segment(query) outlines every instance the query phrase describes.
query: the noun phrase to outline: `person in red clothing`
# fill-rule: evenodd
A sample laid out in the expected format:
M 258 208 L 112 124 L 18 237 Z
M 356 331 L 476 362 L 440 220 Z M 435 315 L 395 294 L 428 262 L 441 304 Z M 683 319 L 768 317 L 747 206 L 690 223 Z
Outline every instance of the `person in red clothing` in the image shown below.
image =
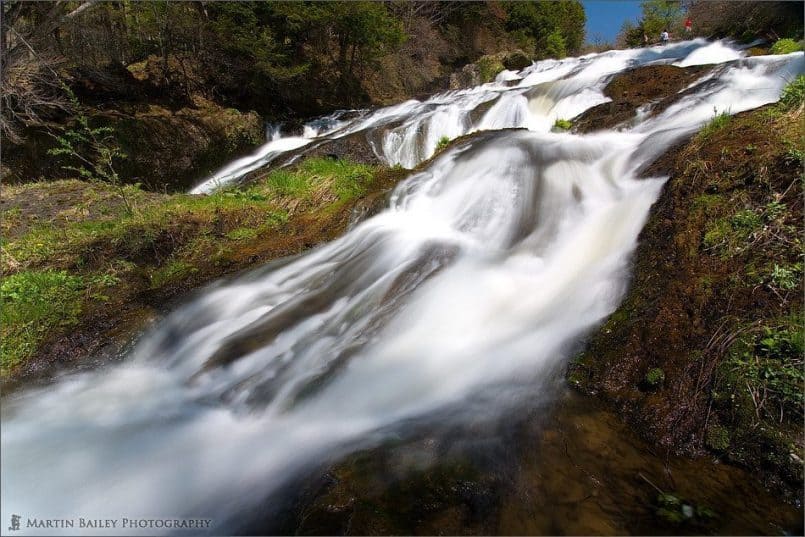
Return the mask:
M 688 35 L 692 32 L 692 21 L 690 17 L 687 17 L 684 24 L 685 30 Z

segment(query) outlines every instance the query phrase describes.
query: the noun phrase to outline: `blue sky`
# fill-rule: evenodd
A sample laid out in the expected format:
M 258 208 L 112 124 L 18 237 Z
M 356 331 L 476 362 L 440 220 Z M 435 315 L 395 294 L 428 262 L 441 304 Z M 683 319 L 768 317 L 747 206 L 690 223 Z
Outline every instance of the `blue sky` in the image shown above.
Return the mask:
M 640 14 L 640 1 L 618 0 L 582 0 L 587 17 L 586 30 L 587 41 L 593 42 L 596 35 L 600 35 L 605 41 L 613 41 L 625 20 L 629 19 L 636 20 Z

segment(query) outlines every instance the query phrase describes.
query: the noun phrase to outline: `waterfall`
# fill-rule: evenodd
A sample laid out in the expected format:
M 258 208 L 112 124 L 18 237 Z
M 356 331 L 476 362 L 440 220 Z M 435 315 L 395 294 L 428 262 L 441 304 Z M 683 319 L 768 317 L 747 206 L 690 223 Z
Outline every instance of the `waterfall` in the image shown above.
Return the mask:
M 481 86 L 376 110 L 337 114 L 308 125 L 303 135 L 274 138 L 253 155 L 237 160 L 194 189 L 198 193 L 233 182 L 286 152 L 318 140 L 365 132 L 378 134 L 377 154 L 389 163 L 412 167 L 433 155 L 438 138 L 487 131 L 452 146 L 396 187 L 386 210 L 352 228 L 347 234 L 300 257 L 274 263 L 233 280 L 215 284 L 159 322 L 121 363 L 64 378 L 52 385 L 11 395 L 3 406 L 2 465 L 3 520 L 18 512 L 26 517 L 147 518 L 162 517 L 212 518 L 214 532 L 225 533 L 234 514 L 257 506 L 297 473 L 403 432 L 410 420 L 472 420 L 504 410 L 524 387 L 547 398 L 571 346 L 614 311 L 625 292 L 631 252 L 665 178 L 638 179 L 636 171 L 722 110 L 735 113 L 776 101 L 786 81 L 805 69 L 802 53 L 747 58 L 729 43 L 696 40 L 668 46 L 609 52 L 540 63 Z M 552 124 L 608 100 L 601 92 L 611 76 L 631 67 L 654 63 L 718 63 L 716 70 L 691 86 L 676 104 L 656 116 L 644 115 L 632 126 L 585 135 L 551 132 Z M 78 527 L 57 532 L 83 534 Z

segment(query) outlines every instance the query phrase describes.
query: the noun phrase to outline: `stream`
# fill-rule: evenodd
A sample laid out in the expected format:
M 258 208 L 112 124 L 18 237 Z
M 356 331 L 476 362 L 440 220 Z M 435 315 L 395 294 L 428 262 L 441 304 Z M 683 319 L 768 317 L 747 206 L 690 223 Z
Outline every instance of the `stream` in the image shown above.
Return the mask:
M 445 526 L 455 533 L 577 533 L 646 532 L 652 527 L 635 503 L 654 499 L 649 484 L 630 482 L 639 470 L 660 489 L 661 460 L 604 413 L 563 392 L 563 368 L 586 336 L 614 311 L 625 293 L 636 239 L 666 178 L 638 178 L 641 169 L 720 112 L 736 113 L 776 101 L 787 81 L 805 70 L 804 54 L 750 57 L 731 43 L 696 40 L 659 47 L 618 51 L 536 63 L 520 72 L 503 71 L 493 83 L 370 111 L 340 112 L 308 124 L 300 136 L 275 135 L 254 154 L 231 163 L 192 189 L 197 194 L 232 185 L 286 153 L 331 139 L 365 133 L 378 157 L 389 164 L 412 168 L 434 155 L 439 138 L 479 133 L 443 151 L 395 188 L 384 211 L 356 224 L 344 236 L 300 256 L 276 262 L 206 288 L 158 322 L 120 362 L 63 378 L 50 385 L 8 395 L 2 405 L 2 524 L 21 514 L 21 534 L 88 534 L 83 528 L 26 529 L 26 519 L 210 519 L 209 533 L 263 531 L 290 532 L 300 527 L 285 520 L 309 499 L 299 487 L 335 465 L 361 453 L 380 459 L 396 446 L 411 446 L 410 457 L 390 457 L 394 479 L 376 479 L 373 488 L 401 480 L 400 476 L 460 460 L 473 469 L 472 483 L 493 475 L 504 484 L 490 489 L 494 526 Z M 553 124 L 609 100 L 601 92 L 612 76 L 631 67 L 654 64 L 716 65 L 684 91 L 679 100 L 656 115 L 646 106 L 630 124 L 585 135 L 552 131 Z M 712 531 L 727 533 L 773 533 L 797 528 L 797 509 L 779 505 L 762 489 L 738 499 L 716 483 L 741 480 L 739 470 L 674 460 L 665 462 L 696 495 L 695 476 L 713 493 L 705 499 L 724 521 Z M 187 533 L 177 528 L 134 527 L 124 533 Z M 594 474 L 599 484 L 560 491 Z M 322 522 L 312 532 L 348 531 Z M 455 449 L 419 451 L 430 442 Z M 121 533 L 118 528 L 93 528 L 92 534 Z M 378 526 L 355 526 L 354 532 L 369 532 Z M 575 448 L 578 458 L 559 455 Z

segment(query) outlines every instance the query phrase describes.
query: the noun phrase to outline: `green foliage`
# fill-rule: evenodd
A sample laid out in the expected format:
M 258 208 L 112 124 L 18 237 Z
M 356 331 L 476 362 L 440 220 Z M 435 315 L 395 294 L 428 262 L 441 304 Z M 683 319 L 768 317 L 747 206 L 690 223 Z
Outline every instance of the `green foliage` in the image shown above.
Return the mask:
M 787 38 L 777 40 L 770 49 L 770 54 L 788 54 L 794 52 L 800 51 L 801 47 L 798 42 L 793 39 Z
M 634 47 L 644 46 L 644 35 L 652 42 L 656 42 L 663 31 L 675 32 L 682 31 L 681 24 L 683 12 L 681 2 L 674 0 L 644 0 L 641 4 L 641 16 L 637 24 L 627 20 L 623 24 L 618 35 L 617 42 L 623 46 Z
M 648 35 L 650 39 L 655 39 L 662 31 L 667 30 L 672 31 L 674 27 L 679 25 L 683 12 L 681 2 L 673 0 L 644 0 L 641 4 L 642 15 L 641 26 L 644 32 Z
M 583 43 L 586 18 L 582 5 L 576 1 L 524 1 L 520 2 L 507 2 L 505 6 L 507 13 L 506 27 L 519 42 L 527 52 L 534 52 L 539 58 L 560 57 L 579 51 Z M 534 48 L 525 48 L 532 44 Z
M 57 146 L 48 150 L 49 155 L 66 157 L 68 164 L 61 166 L 64 170 L 77 173 L 81 178 L 90 181 L 103 181 L 115 186 L 129 213 L 132 208 L 124 186 L 121 182 L 117 169 L 118 165 L 127 158 L 115 137 L 112 127 L 92 127 L 87 117 L 83 112 L 74 94 L 68 90 L 75 108 L 78 112 L 76 119 L 77 126 L 55 136 Z
M 644 380 L 647 386 L 654 388 L 660 386 L 665 380 L 665 375 L 664 371 L 660 368 L 651 368 L 647 373 Z
M 555 123 L 554 124 L 554 128 L 560 130 L 570 130 L 572 127 L 572 123 L 570 120 L 562 119 L 556 119 Z
M 721 367 L 721 390 L 727 393 L 739 390 L 744 393 L 748 390 L 750 397 L 735 399 L 734 404 L 739 405 L 751 406 L 751 412 L 758 421 L 764 417 L 778 422 L 785 415 L 794 416 L 796 420 L 801 418 L 805 401 L 805 375 L 803 355 L 805 351 L 805 335 L 802 330 L 802 315 L 796 315 L 782 320 L 777 326 L 765 326 L 759 332 L 742 337 L 731 349 L 729 357 Z
M 801 286 L 802 266 L 801 262 L 788 265 L 781 265 L 774 263 L 769 280 L 771 285 L 776 288 L 785 291 L 793 290 Z
M 724 427 L 716 425 L 712 425 L 707 428 L 705 435 L 705 445 L 712 450 L 721 452 L 725 451 L 729 448 L 730 442 L 729 430 Z
M 80 277 L 70 275 L 63 271 L 46 270 L 42 271 L 29 270 L 16 273 L 4 278 L 0 284 L 0 325 L 0 367 L 5 371 L 23 361 L 34 352 L 37 343 L 55 328 L 75 324 L 81 311 L 81 298 L 85 283 Z
M 559 30 L 553 30 L 545 39 L 543 52 L 546 57 L 563 59 L 567 54 L 567 49 L 565 39 Z
M 706 249 L 720 249 L 726 254 L 733 254 L 742 251 L 747 245 L 748 239 L 761 230 L 763 223 L 762 217 L 756 212 L 750 209 L 746 209 L 736 213 L 730 217 L 716 219 L 707 223 L 703 240 Z
M 435 150 L 437 154 L 446 148 L 447 148 L 451 141 L 449 137 L 447 136 L 442 136 L 438 141 Z
M 799 75 L 795 78 L 784 87 L 780 100 L 780 105 L 785 109 L 793 109 L 802 106 L 805 101 L 805 75 Z

